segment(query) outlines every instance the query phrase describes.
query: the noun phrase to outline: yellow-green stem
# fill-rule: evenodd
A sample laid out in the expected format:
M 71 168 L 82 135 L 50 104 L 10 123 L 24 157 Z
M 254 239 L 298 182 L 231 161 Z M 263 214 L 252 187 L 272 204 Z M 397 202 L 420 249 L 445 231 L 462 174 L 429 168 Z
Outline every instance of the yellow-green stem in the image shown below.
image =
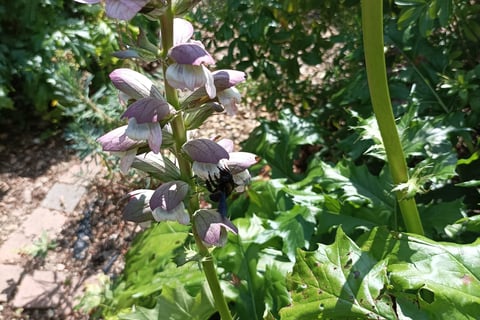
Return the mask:
M 209 250 L 204 245 L 196 230 L 193 218 L 193 214 L 199 207 L 198 197 L 193 195 L 188 204 L 188 209 L 192 223 L 192 230 L 197 248 L 202 260 L 203 271 L 205 275 L 214 299 L 216 307 L 222 319 L 227 320 L 232 319 L 226 300 L 221 289 L 213 258 Z M 181 174 L 182 179 L 188 183 L 194 190 L 195 188 L 190 160 L 181 156 L 181 148 L 187 140 L 186 129 L 179 105 L 177 91 L 169 85 L 165 79 L 164 83 L 166 99 L 179 113 L 173 118 L 171 123 L 173 136 L 175 143 L 175 150 Z M 163 73 L 165 78 L 168 58 L 167 57 L 168 50 L 173 46 L 173 13 L 170 5 L 165 14 L 160 18 L 163 53 L 162 58 L 163 62 Z
M 395 122 L 387 83 L 383 36 L 383 0 L 362 0 L 362 25 L 367 75 L 372 104 L 382 138 L 394 184 L 397 185 L 408 182 L 408 169 L 406 163 L 405 158 Z M 424 235 L 424 232 L 414 197 L 407 197 L 404 191 L 397 191 L 396 195 L 404 223 L 408 232 Z

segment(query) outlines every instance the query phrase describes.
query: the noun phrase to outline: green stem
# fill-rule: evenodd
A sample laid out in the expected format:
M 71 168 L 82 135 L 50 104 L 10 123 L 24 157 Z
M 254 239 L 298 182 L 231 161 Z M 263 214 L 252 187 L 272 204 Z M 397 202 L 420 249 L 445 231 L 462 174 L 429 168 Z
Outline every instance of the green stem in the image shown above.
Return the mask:
M 216 307 L 222 319 L 227 320 L 232 319 L 226 300 L 221 289 L 213 257 L 207 247 L 206 248 L 196 230 L 194 223 L 193 214 L 199 207 L 198 196 L 192 196 L 188 204 L 188 209 L 192 223 L 192 231 L 198 251 L 202 259 L 203 270 L 205 275 L 214 299 Z M 192 178 L 193 176 L 191 164 L 189 160 L 181 156 L 181 148 L 187 140 L 186 130 L 183 117 L 180 108 L 177 91 L 164 80 L 165 95 L 168 102 L 178 111 L 177 115 L 173 118 L 171 123 L 175 145 L 175 152 L 178 162 L 182 179 L 190 184 L 193 190 L 197 189 Z M 166 72 L 168 59 L 167 56 L 168 51 L 173 45 L 173 14 L 170 5 L 166 12 L 160 19 L 162 39 L 162 61 L 164 79 Z
M 383 29 L 383 4 L 382 0 L 362 0 L 362 23 L 366 68 L 370 94 L 374 111 L 382 138 L 394 184 L 397 185 L 408 182 L 408 171 L 402 147 L 397 130 L 392 109 L 387 80 L 384 52 Z M 400 209 L 407 231 L 423 235 L 424 233 L 414 197 L 408 197 L 404 191 L 397 191 L 396 194 Z

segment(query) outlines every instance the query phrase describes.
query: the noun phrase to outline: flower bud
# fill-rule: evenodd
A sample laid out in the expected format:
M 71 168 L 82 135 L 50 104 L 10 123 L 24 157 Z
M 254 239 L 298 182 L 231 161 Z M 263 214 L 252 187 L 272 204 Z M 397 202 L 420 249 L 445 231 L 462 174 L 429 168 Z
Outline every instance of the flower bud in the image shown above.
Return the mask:
M 131 166 L 149 174 L 153 177 L 163 182 L 167 181 L 176 180 L 180 179 L 180 173 L 178 167 L 169 159 L 165 156 L 161 154 L 156 154 L 152 152 L 147 153 L 138 155 Z
M 115 87 L 132 98 L 136 100 L 143 98 L 150 97 L 154 97 L 159 99 L 163 99 L 163 97 L 159 90 L 155 87 L 152 81 L 145 76 L 133 70 L 126 68 L 119 68 L 110 73 L 110 77 Z
M 241 82 L 246 81 L 246 76 L 244 72 L 235 70 L 223 69 L 212 72 L 214 79 L 214 84 L 218 91 L 221 91 L 234 86 Z
M 204 243 L 208 246 L 222 246 L 226 243 L 227 237 L 227 230 L 237 235 L 238 230 L 229 219 L 221 215 L 218 211 L 214 210 L 208 210 L 202 209 L 196 211 L 193 218 L 195 223 L 195 227 L 198 234 Z
M 129 20 L 133 18 L 150 0 L 121 0 L 123 1 L 115 0 L 106 0 L 106 6 L 105 8 L 107 16 L 118 19 L 123 20 Z M 91 4 L 95 4 L 100 2 L 100 0 L 74 0 L 80 3 Z

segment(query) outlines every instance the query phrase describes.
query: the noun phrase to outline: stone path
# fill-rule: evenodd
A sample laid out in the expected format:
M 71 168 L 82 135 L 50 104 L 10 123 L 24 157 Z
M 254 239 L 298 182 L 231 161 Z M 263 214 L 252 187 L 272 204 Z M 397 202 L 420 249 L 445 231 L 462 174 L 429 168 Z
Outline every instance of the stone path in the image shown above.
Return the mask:
M 40 309 L 61 308 L 67 314 L 75 304 L 74 297 L 65 297 L 64 286 L 72 287 L 72 283 L 80 288 L 77 295 L 81 294 L 82 285 L 78 285 L 80 280 L 61 270 L 35 270 L 29 273 L 22 265 L 22 251 L 44 235 L 53 240 L 59 236 L 64 225 L 72 215 L 80 201 L 87 191 L 89 186 L 95 175 L 101 171 L 102 167 L 93 160 L 89 159 L 78 164 L 71 166 L 66 173 L 58 177 L 38 208 L 32 211 L 25 220 L 18 229 L 14 231 L 0 247 L 0 319 L 4 319 L 1 312 L 5 303 L 9 303 L 15 308 L 36 308 Z

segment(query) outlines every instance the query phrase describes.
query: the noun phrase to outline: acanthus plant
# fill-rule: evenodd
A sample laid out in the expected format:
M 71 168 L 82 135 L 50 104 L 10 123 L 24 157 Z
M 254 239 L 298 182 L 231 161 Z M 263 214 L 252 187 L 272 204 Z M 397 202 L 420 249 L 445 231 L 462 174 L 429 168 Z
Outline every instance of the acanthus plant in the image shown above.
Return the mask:
M 233 152 L 233 141 L 226 139 L 212 139 L 208 137 L 188 140 L 188 131 L 198 128 L 213 112 L 226 112 L 233 116 L 242 97 L 234 86 L 245 80 L 245 73 L 233 70 L 218 70 L 213 72 L 207 67 L 216 63 L 200 42 L 192 39 L 194 29 L 188 21 L 174 16 L 192 8 L 197 1 L 106 0 L 106 14 L 113 18 L 128 20 L 140 13 L 159 20 L 161 29 L 161 47 L 149 44 L 138 50 L 131 48 L 117 54 L 124 58 L 140 58 L 148 50 L 149 60 L 154 55 L 161 64 L 164 76 L 163 86 L 157 86 L 149 78 L 134 70 L 122 68 L 110 72 L 110 78 L 128 105 L 122 117 L 128 120 L 128 124 L 113 130 L 98 138 L 103 150 L 116 153 L 121 157 L 120 168 L 125 173 L 133 166 L 140 169 L 148 167 L 148 172 L 162 182 L 155 190 L 136 190 L 129 193 L 123 215 L 126 220 L 138 222 L 174 220 L 181 224 L 190 225 L 204 271 L 218 311 L 223 319 L 232 319 L 219 284 L 209 246 L 223 246 L 227 239 L 227 231 L 237 233 L 237 229 L 227 216 L 227 199 L 232 192 L 242 192 L 250 180 L 249 167 L 257 162 L 257 156 L 248 152 Z M 212 208 L 200 208 L 200 200 L 203 193 L 212 203 Z M 190 90 L 191 94 L 180 100 L 178 90 Z M 75 0 L 82 3 L 94 4 L 101 1 Z

